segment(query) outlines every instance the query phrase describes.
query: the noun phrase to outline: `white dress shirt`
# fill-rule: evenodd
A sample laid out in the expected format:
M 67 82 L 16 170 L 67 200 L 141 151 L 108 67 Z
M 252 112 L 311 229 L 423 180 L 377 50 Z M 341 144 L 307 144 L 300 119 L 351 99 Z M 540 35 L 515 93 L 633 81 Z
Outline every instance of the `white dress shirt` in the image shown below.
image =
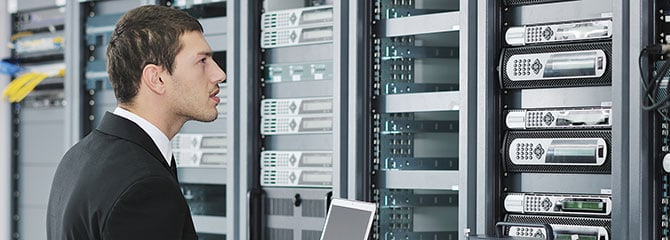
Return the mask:
M 113 113 L 114 114 L 127 119 L 135 123 L 143 130 L 148 134 L 160 151 L 167 163 L 169 167 L 171 164 L 172 151 L 170 141 L 167 137 L 161 130 L 151 123 L 143 118 L 131 112 L 119 107 L 116 107 Z

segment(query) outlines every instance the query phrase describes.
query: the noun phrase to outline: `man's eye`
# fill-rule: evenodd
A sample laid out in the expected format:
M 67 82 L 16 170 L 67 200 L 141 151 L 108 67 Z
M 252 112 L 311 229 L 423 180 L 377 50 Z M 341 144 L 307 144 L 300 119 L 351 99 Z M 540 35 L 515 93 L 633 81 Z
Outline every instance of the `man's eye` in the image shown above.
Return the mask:
M 199 61 L 202 63 L 205 63 L 207 59 L 208 58 L 203 58 Z

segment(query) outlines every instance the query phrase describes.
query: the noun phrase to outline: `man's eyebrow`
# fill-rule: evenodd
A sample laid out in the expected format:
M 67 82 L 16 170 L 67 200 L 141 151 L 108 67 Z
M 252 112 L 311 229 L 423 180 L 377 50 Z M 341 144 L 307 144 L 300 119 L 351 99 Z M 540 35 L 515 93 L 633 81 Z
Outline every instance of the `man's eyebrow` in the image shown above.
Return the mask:
M 197 54 L 198 56 L 203 55 L 210 57 L 213 56 L 213 52 L 209 51 L 204 51 L 202 52 L 198 52 Z

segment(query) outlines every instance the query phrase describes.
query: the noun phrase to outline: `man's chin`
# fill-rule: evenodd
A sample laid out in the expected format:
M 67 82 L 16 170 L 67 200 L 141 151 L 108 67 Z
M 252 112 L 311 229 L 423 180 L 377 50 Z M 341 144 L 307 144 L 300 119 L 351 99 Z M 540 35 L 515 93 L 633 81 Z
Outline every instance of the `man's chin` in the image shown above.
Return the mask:
M 211 122 L 215 121 L 218 117 L 218 113 L 216 111 L 214 114 L 210 114 L 205 116 L 199 116 L 196 118 L 194 118 L 194 120 L 202 122 Z

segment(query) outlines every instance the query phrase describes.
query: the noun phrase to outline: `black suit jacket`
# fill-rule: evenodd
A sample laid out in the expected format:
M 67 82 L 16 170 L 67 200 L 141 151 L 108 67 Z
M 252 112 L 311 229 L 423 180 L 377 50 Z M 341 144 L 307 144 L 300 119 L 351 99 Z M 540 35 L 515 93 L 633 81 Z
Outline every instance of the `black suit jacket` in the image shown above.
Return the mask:
M 113 240 L 153 239 L 160 240 L 197 239 L 189 208 L 181 192 L 177 181 L 160 151 L 151 138 L 139 126 L 127 119 L 110 113 L 106 113 L 99 127 L 71 148 L 64 156 L 57 169 L 50 193 L 47 216 L 47 235 L 50 240 L 92 239 Z

